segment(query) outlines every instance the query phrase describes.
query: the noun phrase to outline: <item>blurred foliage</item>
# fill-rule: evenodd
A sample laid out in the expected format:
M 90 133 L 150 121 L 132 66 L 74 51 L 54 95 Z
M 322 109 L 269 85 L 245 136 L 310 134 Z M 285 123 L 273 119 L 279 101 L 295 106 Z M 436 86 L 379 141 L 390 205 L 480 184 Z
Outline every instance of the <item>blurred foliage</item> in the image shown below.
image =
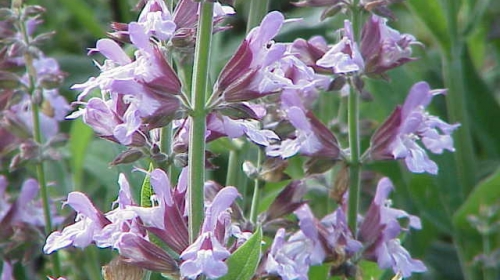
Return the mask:
M 460 268 L 459 257 L 475 268 L 474 273 L 480 275 L 481 264 L 473 260 L 483 253 L 484 238 L 468 220 L 471 215 L 479 215 L 480 208 L 500 202 L 500 181 L 498 172 L 492 177 L 500 162 L 500 1 L 475 0 L 463 0 L 459 21 L 466 40 L 462 56 L 466 79 L 467 107 L 472 126 L 478 179 L 484 179 L 468 198 L 456 191 L 457 181 L 452 153 L 448 153 L 432 158 L 440 164 L 440 176 L 410 174 L 396 162 L 385 162 L 366 165 L 363 209 L 367 207 L 375 188 L 376 177 L 387 176 L 393 180 L 396 190 L 392 197 L 393 205 L 422 218 L 424 230 L 406 235 L 406 246 L 415 258 L 422 258 L 430 271 L 413 279 L 464 279 Z M 27 3 L 41 5 L 47 8 L 42 27 L 45 31 L 56 31 L 54 38 L 43 48 L 47 55 L 57 58 L 62 68 L 68 75 L 62 91 L 69 102 L 73 101 L 77 93 L 68 89 L 73 84 L 82 82 L 99 71 L 92 61 L 85 53 L 108 31 L 110 21 L 125 22 L 135 19 L 139 12 L 133 10 L 136 0 L 31 0 Z M 433 88 L 443 88 L 442 63 L 442 52 L 451 46 L 446 27 L 445 10 L 440 0 L 408 0 L 402 4 L 391 6 L 399 19 L 389 24 L 404 33 L 411 33 L 426 46 L 412 48 L 418 60 L 390 72 L 390 81 L 367 81 L 369 90 L 374 96 L 374 101 L 362 104 L 361 116 L 380 124 L 396 105 L 402 103 L 411 85 L 420 80 L 427 80 Z M 98 208 L 108 210 L 116 197 L 118 173 L 124 172 L 133 186 L 137 202 L 144 174 L 130 171 L 135 166 L 147 169 L 145 162 L 130 165 L 109 167 L 109 162 L 124 149 L 115 144 L 93 137 L 90 129 L 78 121 L 68 121 L 62 125 L 72 138 L 64 150 L 65 160 L 48 164 L 49 180 L 55 182 L 56 188 L 52 189 L 53 197 L 63 198 L 71 190 L 82 190 L 91 197 Z M 342 17 L 320 22 L 321 8 L 295 8 L 289 1 L 273 0 L 270 9 L 284 11 L 288 18 L 304 18 L 301 22 L 287 24 L 277 40 L 290 41 L 298 37 L 308 38 L 314 35 L 324 35 L 332 44 L 336 38 L 335 30 L 341 27 Z M 213 58 L 214 69 L 220 69 L 231 55 L 244 35 L 248 1 L 239 0 L 236 4 L 237 14 L 228 21 L 234 28 L 216 36 Z M 75 264 L 64 264 L 75 269 L 69 279 L 90 279 L 91 272 L 101 268 L 86 267 L 98 259 L 103 265 L 111 259 L 110 251 L 90 248 L 84 251 L 73 249 L 65 250 L 62 260 L 71 259 Z M 315 201 L 312 208 L 319 218 L 334 208 L 327 198 L 329 186 L 316 182 L 310 182 L 310 199 Z M 213 179 L 224 184 L 228 152 L 226 142 L 215 142 L 209 147 L 219 156 L 215 163 L 221 167 L 208 175 Z M 266 183 L 259 210 L 265 209 L 286 183 Z M 303 158 L 293 158 L 286 172 L 293 178 L 302 178 Z M 432 112 L 446 120 L 445 96 L 435 100 Z M 311 268 L 311 279 L 323 279 L 329 270 L 327 266 Z M 239 189 L 250 197 L 252 188 L 244 185 L 253 183 L 241 176 Z M 492 233 L 491 252 L 500 248 L 499 232 Z M 366 273 L 378 278 L 381 272 L 371 264 L 367 264 Z M 254 150 L 246 148 L 242 151 L 247 159 L 255 159 Z M 465 251 L 458 254 L 455 242 L 466 242 Z M 330 108 L 338 107 L 338 101 L 332 101 Z M 366 149 L 369 139 L 365 138 L 362 143 Z M 390 279 L 393 275 L 384 275 L 380 279 Z M 211 73 L 214 81 L 218 70 Z M 243 202 L 246 208 L 249 203 L 248 199 Z M 22 276 L 21 267 L 15 269 Z M 8 1 L 0 1 L 5 7 Z M 462 231 L 463 237 L 457 236 Z

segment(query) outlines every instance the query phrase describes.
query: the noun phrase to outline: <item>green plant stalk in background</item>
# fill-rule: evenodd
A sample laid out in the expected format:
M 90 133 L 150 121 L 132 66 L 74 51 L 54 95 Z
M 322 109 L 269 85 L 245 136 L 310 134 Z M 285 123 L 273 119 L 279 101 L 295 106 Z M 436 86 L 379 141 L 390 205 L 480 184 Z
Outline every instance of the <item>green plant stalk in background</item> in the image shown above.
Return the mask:
M 194 62 L 192 97 L 191 125 L 190 129 L 188 162 L 189 170 L 188 180 L 189 218 L 189 235 L 191 244 L 197 237 L 204 218 L 204 192 L 203 188 L 205 180 L 205 149 L 206 113 L 205 103 L 208 80 L 210 52 L 212 37 L 213 23 L 212 19 L 213 15 L 213 8 L 214 4 L 208 1 L 203 1 L 200 5 L 200 15 L 199 15 Z
M 475 159 L 471 136 L 471 133 L 465 100 L 465 94 L 464 76 L 462 54 L 465 47 L 465 40 L 459 31 L 458 22 L 458 6 L 460 3 L 455 0 L 444 0 L 445 13 L 448 25 L 448 32 L 450 40 L 450 49 L 442 48 L 443 52 L 443 73 L 445 84 L 448 89 L 448 95 L 446 99 L 449 119 L 451 123 L 458 122 L 462 125 L 456 132 L 455 143 L 455 152 L 456 172 L 459 179 L 461 196 L 464 201 L 476 184 Z M 464 248 L 465 237 L 461 235 L 460 231 L 454 231 L 454 241 L 465 279 L 473 279 L 473 272 L 465 253 Z
M 40 186 L 40 193 L 42 200 L 45 225 L 45 234 L 47 235 L 52 232 L 52 222 L 49 201 L 42 154 L 42 142 L 43 142 L 39 116 L 40 112 L 39 104 L 42 100 L 42 93 L 36 86 L 36 70 L 33 65 L 33 58 L 29 51 L 25 51 L 24 57 L 26 68 L 29 78 L 29 86 L 28 91 L 31 96 L 31 107 L 33 122 L 33 134 L 34 140 L 38 146 L 38 155 L 35 159 L 36 163 L 35 164 L 37 179 Z M 53 273 L 56 277 L 60 276 L 60 263 L 58 253 L 54 252 L 52 255 Z M 22 33 L 23 39 L 27 46 L 31 44 L 25 23 L 19 23 L 19 29 Z
M 260 23 L 267 13 L 268 12 L 269 0 L 252 0 L 250 3 L 250 7 L 248 21 L 246 30 L 248 34 L 252 28 L 260 25 Z M 251 205 L 249 218 L 252 223 L 256 223 L 257 211 L 258 207 L 260 198 L 260 178 L 258 177 L 254 179 L 254 188 Z M 264 157 L 264 153 L 259 145 L 257 148 L 258 152 L 257 160 L 256 164 L 256 168 L 260 171 L 261 163 Z
M 357 218 L 359 209 L 360 189 L 360 175 L 361 171 L 360 154 L 359 120 L 359 94 L 354 85 L 354 81 L 351 79 L 350 91 L 348 99 L 348 134 L 350 155 L 349 166 L 349 189 L 348 210 L 348 214 L 347 216 L 349 228 L 351 229 L 353 236 L 357 237 Z M 356 41 L 360 36 L 360 22 L 362 10 L 359 7 L 359 1 L 355 0 L 352 4 L 351 16 L 354 40 Z
M 250 3 L 249 17 L 248 18 L 246 33 L 247 33 L 253 28 L 259 25 L 262 20 L 267 13 L 268 12 L 269 0 L 251 0 Z
M 354 85 L 352 85 L 348 99 L 348 120 L 349 142 L 350 155 L 349 166 L 349 188 L 348 211 L 348 225 L 352 232 L 353 236 L 357 236 L 357 218 L 359 209 L 360 189 L 360 175 L 361 171 L 360 156 L 359 122 L 359 93 L 354 89 Z
M 252 201 L 251 206 L 249 219 L 250 221 L 251 222 L 255 224 L 257 216 L 257 211 L 259 203 L 260 197 L 260 179 L 258 175 L 254 180 L 254 189 L 252 197 Z M 260 172 L 261 167 L 261 163 L 263 159 L 264 155 L 264 152 L 260 146 L 257 147 L 258 151 L 258 155 L 257 160 L 256 167 Z

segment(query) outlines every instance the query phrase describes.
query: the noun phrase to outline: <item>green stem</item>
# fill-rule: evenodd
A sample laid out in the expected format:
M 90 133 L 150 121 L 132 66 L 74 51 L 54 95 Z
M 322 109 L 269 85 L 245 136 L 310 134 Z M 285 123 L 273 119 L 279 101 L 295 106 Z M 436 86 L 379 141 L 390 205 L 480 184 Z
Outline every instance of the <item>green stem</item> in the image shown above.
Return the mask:
M 42 144 L 43 142 L 39 116 L 40 112 L 38 104 L 41 102 L 42 94 L 36 85 L 36 77 L 37 75 L 36 70 L 33 65 L 33 57 L 28 51 L 24 55 L 25 65 L 29 78 L 29 86 L 28 91 L 31 95 L 31 107 L 33 123 L 33 138 L 39 147 L 37 161 L 35 165 L 38 182 L 40 186 L 40 193 L 42 200 L 45 225 L 45 234 L 47 235 L 52 232 L 52 222 L 46 181 L 42 153 Z M 60 275 L 60 264 L 58 254 L 59 253 L 55 252 L 51 255 L 53 267 L 53 272 L 54 276 L 59 277 Z M 19 24 L 19 29 L 27 46 L 30 46 L 31 42 L 24 22 Z
M 250 3 L 250 9 L 248 21 L 247 26 L 247 33 L 253 28 L 259 25 L 261 21 L 264 17 L 268 11 L 269 1 L 270 0 L 251 0 Z
M 360 190 L 360 150 L 359 127 L 359 95 L 356 91 L 354 85 L 351 85 L 351 90 L 348 99 L 348 125 L 350 154 L 351 153 L 349 165 L 349 189 L 348 212 L 348 224 L 354 236 L 357 236 L 357 218 L 359 206 Z
M 457 168 L 457 175 L 462 188 L 461 193 L 464 198 L 468 195 L 475 185 L 475 159 L 471 135 L 471 131 L 467 112 L 464 80 L 465 80 L 462 63 L 463 59 L 462 55 L 465 45 L 464 39 L 460 35 L 457 22 L 458 12 L 458 3 L 454 0 L 446 0 L 446 7 L 448 26 L 448 31 L 451 41 L 451 50 L 444 50 L 443 73 L 448 93 L 446 99 L 449 119 L 451 123 L 459 122 L 461 125 L 455 134 L 455 156 Z
M 488 266 L 490 265 L 486 263 L 483 263 L 483 279 L 486 280 L 493 280 L 497 279 L 496 275 L 496 271 L 495 267 Z M 487 257 L 485 258 L 491 257 L 491 250 L 490 237 L 488 233 L 482 233 L 483 249 L 483 255 Z
M 205 103 L 208 80 L 210 53 L 213 26 L 212 25 L 213 8 L 214 4 L 208 1 L 203 1 L 200 5 L 200 13 L 198 25 L 194 64 L 192 99 L 193 110 L 191 114 L 191 123 L 189 143 L 189 153 L 188 157 L 189 163 L 188 195 L 189 199 L 189 233 L 191 244 L 197 238 L 204 216 L 204 194 L 203 189 L 205 178 L 205 142 L 206 116 Z
M 458 13 L 459 1 L 453 0 L 445 0 L 444 4 L 448 26 L 448 33 L 450 37 L 451 49 L 443 49 L 443 74 L 448 92 L 446 99 L 449 120 L 453 123 L 458 122 L 462 124 L 455 134 L 455 150 L 456 173 L 458 177 L 459 190 L 462 197 L 464 200 L 473 188 L 476 180 L 475 175 L 475 158 L 471 136 L 471 131 L 466 106 L 466 99 L 464 82 L 465 78 L 463 68 L 463 59 L 462 55 L 465 47 L 464 39 L 459 30 L 458 25 Z M 467 238 L 457 230 L 454 235 L 454 240 L 462 270 L 465 279 L 473 279 L 473 270 L 466 257 L 464 246 Z
M 249 218 L 251 223 L 255 224 L 257 215 L 258 206 L 260 198 L 260 192 L 259 194 L 260 188 L 260 180 L 261 179 L 258 178 L 254 179 L 254 190 L 252 198 L 252 202 L 250 212 L 250 216 Z M 258 147 L 258 154 L 256 166 L 257 170 L 260 170 L 261 162 L 264 156 L 261 147 Z
M 229 153 L 228 165 L 227 170 L 225 186 L 237 186 L 240 168 L 241 167 L 240 158 L 240 150 L 238 149 L 231 149 Z

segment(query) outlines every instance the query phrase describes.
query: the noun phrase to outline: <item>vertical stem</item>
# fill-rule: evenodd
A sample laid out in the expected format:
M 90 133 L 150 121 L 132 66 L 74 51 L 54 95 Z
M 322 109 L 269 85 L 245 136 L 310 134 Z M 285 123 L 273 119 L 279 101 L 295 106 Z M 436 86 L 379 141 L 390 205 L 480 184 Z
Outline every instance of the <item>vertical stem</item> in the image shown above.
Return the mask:
M 445 0 L 444 4 L 448 26 L 448 32 L 450 37 L 451 45 L 451 49 L 443 49 L 443 74 L 448 92 L 446 99 L 449 120 L 453 123 L 457 122 L 461 123 L 461 127 L 455 132 L 455 146 L 456 150 L 454 154 L 459 185 L 461 196 L 465 199 L 475 185 L 475 157 L 472 143 L 470 126 L 467 113 L 464 80 L 465 79 L 463 69 L 462 56 L 465 45 L 463 36 L 460 34 L 458 26 L 458 9 L 459 1 L 453 0 Z M 463 274 L 465 279 L 473 279 L 473 270 L 466 257 L 464 249 L 466 238 L 460 231 L 456 231 L 453 235 L 455 245 Z
M 257 211 L 259 202 L 260 194 L 259 192 L 260 188 L 260 179 L 255 177 L 254 182 L 254 190 L 252 198 L 252 202 L 250 212 L 250 216 L 249 218 L 251 223 L 255 224 L 257 215 Z M 258 156 L 256 166 L 257 169 L 260 170 L 261 162 L 263 158 L 263 151 L 259 145 L 258 148 Z
M 349 188 L 348 211 L 348 224 L 354 236 L 357 236 L 357 218 L 359 205 L 360 191 L 360 150 L 359 127 L 359 95 L 356 91 L 354 85 L 351 85 L 351 90 L 348 99 L 348 118 L 349 146 L 351 155 L 349 165 Z
M 360 150 L 359 127 L 359 95 L 355 88 L 353 80 L 351 78 L 350 93 L 348 99 L 348 133 L 350 153 L 351 153 L 349 165 L 349 189 L 348 212 L 348 224 L 352 232 L 353 236 L 357 237 L 357 217 L 359 208 L 360 190 Z M 354 0 L 352 4 L 351 19 L 352 23 L 354 40 L 356 41 L 360 38 L 361 14 L 362 12 L 359 6 L 359 0 Z
M 485 263 L 483 263 L 483 279 L 486 280 L 493 280 L 497 279 L 496 274 L 496 268 L 494 267 L 489 266 L 489 264 Z M 480 235 L 482 235 L 483 251 L 483 255 L 487 257 L 491 257 L 491 251 L 490 236 L 488 232 L 484 232 Z
M 451 41 L 451 50 L 444 50 L 443 73 L 448 90 L 448 94 L 446 99 L 449 118 L 451 122 L 459 122 L 462 126 L 456 131 L 455 144 L 456 149 L 455 154 L 457 168 L 457 175 L 462 186 L 462 196 L 465 198 L 475 185 L 475 159 L 471 136 L 469 120 L 467 113 L 463 70 L 462 57 L 464 46 L 464 38 L 460 35 L 457 23 L 458 12 L 457 1 L 453 0 L 446 0 L 446 12 L 448 24 L 448 31 Z
M 240 156 L 240 150 L 235 148 L 230 150 L 229 155 L 227 170 L 225 186 L 237 186 L 237 182 L 241 165 L 239 160 Z
M 190 242 L 192 243 L 197 237 L 203 220 L 204 210 L 204 196 L 203 187 L 205 179 L 205 141 L 206 117 L 205 102 L 209 69 L 210 50 L 212 37 L 212 31 L 213 3 L 204 0 L 200 5 L 200 12 L 198 24 L 197 36 L 194 63 L 194 68 L 192 96 L 192 101 L 193 109 L 191 113 L 191 123 L 189 143 L 189 153 L 188 157 L 189 163 L 188 195 L 189 199 L 189 228 Z
M 264 17 L 268 11 L 269 1 L 270 0 L 251 0 L 250 3 L 250 9 L 248 21 L 247 26 L 247 33 L 253 28 L 259 25 L 261 21 Z
M 31 107 L 33 123 L 33 136 L 34 140 L 39 146 L 39 156 L 35 166 L 37 175 L 37 179 L 40 186 L 40 193 L 42 200 L 45 225 L 45 234 L 47 235 L 52 232 L 52 222 L 45 174 L 44 170 L 43 159 L 41 156 L 42 143 L 43 143 L 39 114 L 40 114 L 38 105 L 42 99 L 42 94 L 36 85 L 36 77 L 37 75 L 36 70 L 33 65 L 33 57 L 28 51 L 24 55 L 25 65 L 29 78 L 29 87 L 28 91 L 31 95 Z M 53 273 L 55 277 L 60 277 L 60 264 L 57 251 L 52 254 Z M 19 29 L 27 46 L 30 46 L 30 39 L 24 22 L 19 22 Z

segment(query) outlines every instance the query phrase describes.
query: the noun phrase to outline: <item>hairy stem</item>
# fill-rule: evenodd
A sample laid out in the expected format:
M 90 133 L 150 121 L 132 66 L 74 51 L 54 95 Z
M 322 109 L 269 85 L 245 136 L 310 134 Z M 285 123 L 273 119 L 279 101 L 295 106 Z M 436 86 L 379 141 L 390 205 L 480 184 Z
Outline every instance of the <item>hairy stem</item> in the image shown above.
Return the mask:
M 205 142 L 206 116 L 205 103 L 209 69 L 210 51 L 212 36 L 213 24 L 212 20 L 214 4 L 208 1 L 203 1 L 200 5 L 200 17 L 199 15 L 195 54 L 194 61 L 192 100 L 193 109 L 191 115 L 191 124 L 189 142 L 189 153 L 188 157 L 189 163 L 188 195 L 189 199 L 189 235 L 191 244 L 197 238 L 204 216 L 204 196 L 203 187 L 205 179 Z

